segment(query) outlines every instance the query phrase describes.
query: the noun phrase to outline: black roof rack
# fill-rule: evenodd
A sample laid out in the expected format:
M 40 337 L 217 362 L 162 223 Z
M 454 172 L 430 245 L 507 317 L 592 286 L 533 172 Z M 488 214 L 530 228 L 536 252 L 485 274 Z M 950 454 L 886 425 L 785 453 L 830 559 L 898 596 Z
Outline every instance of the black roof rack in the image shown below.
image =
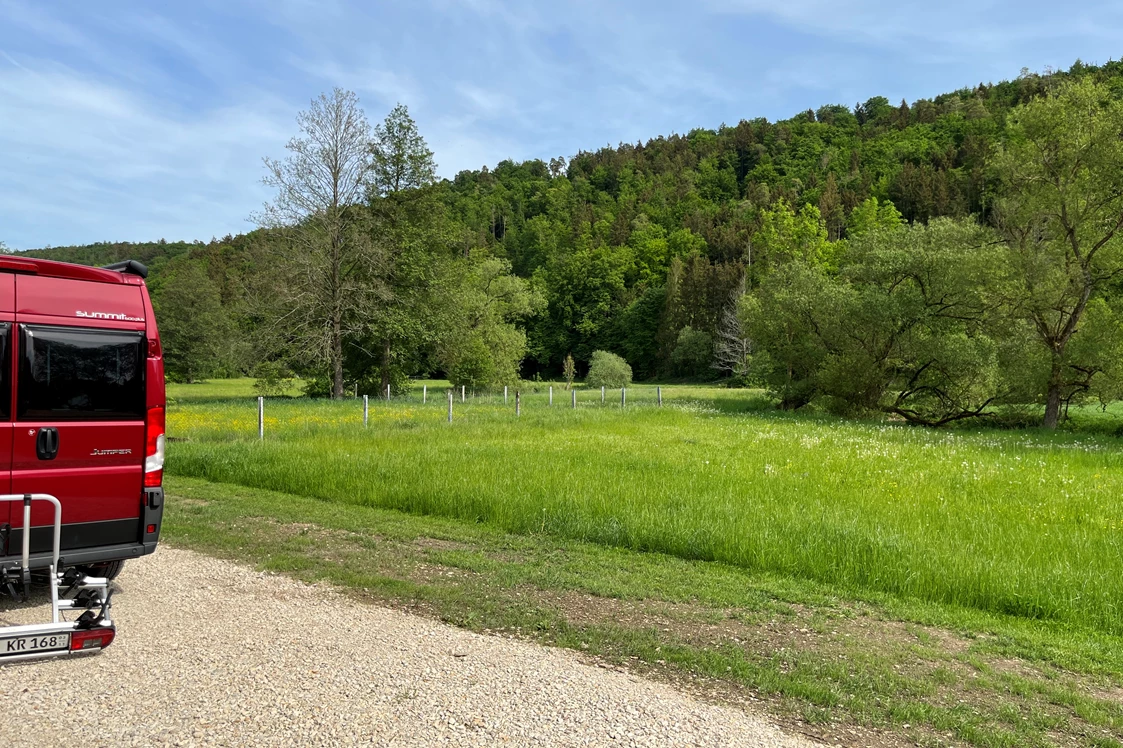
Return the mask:
M 127 260 L 102 266 L 103 269 L 136 275 L 142 278 L 147 278 L 148 270 L 145 265 L 135 260 Z

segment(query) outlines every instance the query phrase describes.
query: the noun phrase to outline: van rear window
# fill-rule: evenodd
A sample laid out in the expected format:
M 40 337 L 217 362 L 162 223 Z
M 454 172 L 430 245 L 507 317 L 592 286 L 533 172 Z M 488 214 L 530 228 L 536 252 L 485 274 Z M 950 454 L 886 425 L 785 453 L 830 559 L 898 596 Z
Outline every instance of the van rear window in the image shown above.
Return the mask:
M 118 331 L 33 325 L 21 325 L 21 358 L 17 383 L 17 420 L 142 420 L 145 416 L 145 338 L 142 332 Z

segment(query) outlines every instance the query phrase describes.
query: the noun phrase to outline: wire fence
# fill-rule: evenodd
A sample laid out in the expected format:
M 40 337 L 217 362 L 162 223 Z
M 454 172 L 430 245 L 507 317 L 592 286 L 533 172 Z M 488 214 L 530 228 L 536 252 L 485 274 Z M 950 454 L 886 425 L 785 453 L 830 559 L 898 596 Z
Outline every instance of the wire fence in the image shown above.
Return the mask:
M 475 391 L 468 388 L 423 384 L 402 393 L 389 392 L 382 396 L 360 395 L 336 400 L 286 397 L 208 397 L 204 395 L 171 399 L 168 409 L 168 434 L 171 439 L 249 438 L 267 439 L 272 435 L 326 428 L 368 428 L 389 423 L 400 427 L 424 423 L 490 420 L 500 422 L 532 415 L 593 409 L 620 410 L 663 407 L 665 402 L 681 406 L 693 401 L 691 392 L 678 389 L 669 399 L 662 385 L 640 385 L 621 388 L 598 388 L 579 386 L 567 389 L 562 385 L 533 383 L 525 387 L 507 387 L 492 391 Z

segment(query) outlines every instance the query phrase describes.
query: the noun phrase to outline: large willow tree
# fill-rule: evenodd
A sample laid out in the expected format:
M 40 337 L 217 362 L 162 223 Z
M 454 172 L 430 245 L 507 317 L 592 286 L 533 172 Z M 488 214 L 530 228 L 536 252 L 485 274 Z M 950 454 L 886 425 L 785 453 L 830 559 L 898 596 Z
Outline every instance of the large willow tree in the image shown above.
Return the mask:
M 1087 78 L 1063 83 L 1045 97 L 1016 108 L 1009 114 L 1007 138 L 996 159 L 1001 198 L 996 202 L 995 217 L 1008 246 L 1013 278 L 1008 300 L 1015 315 L 1028 322 L 1049 360 L 1042 385 L 1045 404 L 1044 427 L 1055 428 L 1066 400 L 1088 389 L 1094 377 L 1102 372 L 1102 364 L 1083 354 L 1086 347 L 1075 344 L 1087 328 L 1089 306 L 1105 293 L 1107 285 L 1123 273 L 1123 103 L 1105 86 Z

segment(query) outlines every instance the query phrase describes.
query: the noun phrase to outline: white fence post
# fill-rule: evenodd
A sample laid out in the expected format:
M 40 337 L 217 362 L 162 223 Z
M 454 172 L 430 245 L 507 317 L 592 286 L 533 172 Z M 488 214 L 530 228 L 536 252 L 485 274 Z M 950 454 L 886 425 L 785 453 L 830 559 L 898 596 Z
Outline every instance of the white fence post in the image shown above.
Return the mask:
M 258 421 L 259 439 L 264 440 L 264 396 L 258 396 Z
M 662 407 L 662 400 L 661 387 L 657 387 L 657 402 L 659 407 Z
M 549 405 L 552 406 L 553 402 L 553 388 L 551 384 L 549 387 Z
M 622 387 L 621 390 L 621 403 L 622 409 L 626 404 L 626 388 Z
M 387 383 L 386 390 L 386 400 L 389 402 L 391 398 L 391 385 Z
M 427 384 L 423 386 L 423 404 L 427 403 Z
M 577 403 L 576 390 L 572 388 L 571 392 L 572 408 L 575 409 L 577 408 Z
M 451 389 L 448 392 L 448 422 L 452 424 L 453 416 L 453 393 Z
M 461 385 L 461 401 L 462 403 L 466 402 L 466 396 L 465 394 L 466 390 L 465 385 Z
M 508 401 L 508 386 L 504 386 L 504 404 L 506 405 Z
M 365 394 L 363 396 L 363 425 L 365 429 L 368 426 L 369 418 L 369 396 Z
M 515 395 L 516 416 L 521 416 L 521 402 L 520 393 L 517 389 Z
M 605 390 L 606 390 L 605 386 L 601 386 L 601 404 L 603 405 L 605 402 Z

